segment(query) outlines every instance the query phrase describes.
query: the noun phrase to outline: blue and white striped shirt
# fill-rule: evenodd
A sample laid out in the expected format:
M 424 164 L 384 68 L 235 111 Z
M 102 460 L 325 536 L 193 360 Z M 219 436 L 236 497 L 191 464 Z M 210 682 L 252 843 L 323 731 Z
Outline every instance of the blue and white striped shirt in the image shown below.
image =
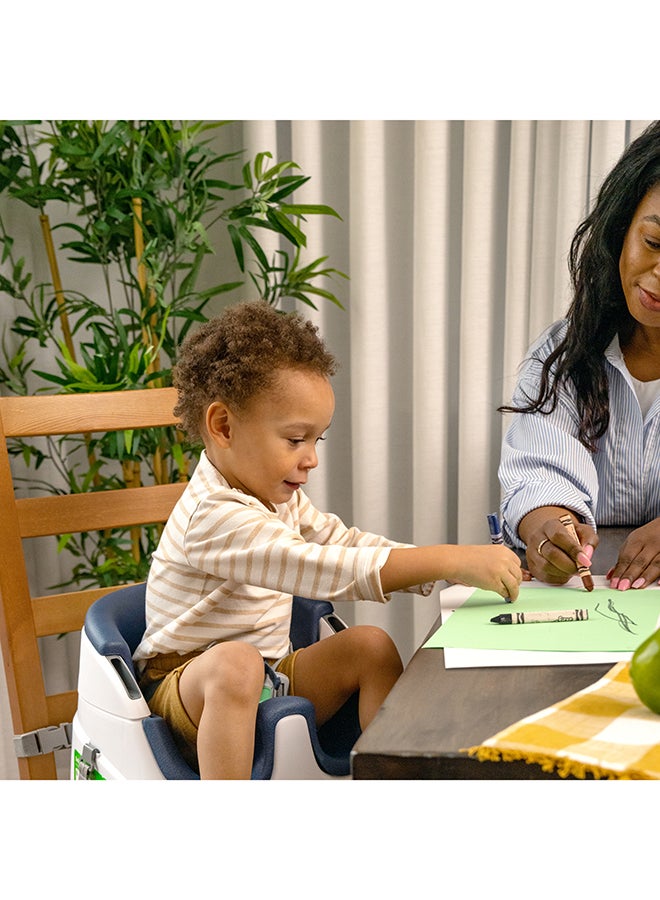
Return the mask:
M 578 416 L 573 385 L 561 389 L 556 409 L 548 415 L 515 413 L 503 441 L 499 474 L 502 491 L 502 517 L 505 537 L 513 546 L 525 548 L 518 536 L 518 525 L 525 514 L 538 507 L 548 505 L 565 506 L 593 526 L 639 526 L 660 516 L 660 396 L 656 396 L 644 418 L 636 395 L 632 378 L 626 367 L 616 336 L 605 352 L 609 390 L 610 420 L 607 432 L 597 443 L 596 453 L 589 452 L 578 440 Z M 549 327 L 531 347 L 521 369 L 511 405 L 519 405 L 537 396 L 542 363 L 566 333 L 566 320 L 560 320 Z

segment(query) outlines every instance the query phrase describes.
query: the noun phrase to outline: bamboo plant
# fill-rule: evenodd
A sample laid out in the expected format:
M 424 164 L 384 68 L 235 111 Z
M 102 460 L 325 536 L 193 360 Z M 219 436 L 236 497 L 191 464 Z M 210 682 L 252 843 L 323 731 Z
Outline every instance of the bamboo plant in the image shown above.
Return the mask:
M 5 194 L 5 204 L 24 203 L 38 218 L 51 280 L 38 283 L 0 214 L 0 302 L 10 305 L 10 324 L 3 334 L 0 349 L 0 388 L 4 393 L 23 394 L 40 391 L 87 392 L 168 386 L 177 346 L 194 323 L 206 320 L 210 301 L 227 294 L 226 303 L 247 282 L 251 299 L 257 296 L 278 308 L 287 297 L 312 305 L 323 300 L 342 305 L 323 279 L 347 276 L 326 264 L 327 256 L 302 265 L 300 252 L 307 245 L 303 226 L 308 215 L 338 215 L 330 206 L 293 203 L 293 193 L 309 180 L 292 160 L 275 162 L 267 151 L 246 162 L 241 151 L 220 152 L 213 141 L 223 122 L 126 121 L 107 122 L 62 120 L 45 122 L 0 122 L 0 195 Z M 59 474 L 60 485 L 41 480 L 45 491 L 102 490 L 141 483 L 186 480 L 198 451 L 175 430 L 155 429 L 145 432 L 85 436 L 75 447 L 68 438 L 44 443 L 15 440 L 11 453 L 22 458 L 31 486 L 39 483 L 39 468 L 47 458 Z M 60 536 L 60 547 L 72 555 L 71 582 L 86 586 L 124 583 L 144 579 L 158 535 L 156 526 L 138 531 Z M 63 254 L 78 265 L 96 268 L 100 295 L 89 296 L 63 284 L 58 263 Z M 199 286 L 207 262 L 219 266 L 211 234 L 221 228 L 227 233 L 228 258 L 220 261 L 229 278 L 207 288 Z M 277 234 L 281 247 L 269 258 L 260 242 L 265 232 Z M 52 368 L 36 368 L 35 351 L 43 359 L 46 350 L 54 362 Z M 53 209 L 57 212 L 57 226 L 51 225 Z

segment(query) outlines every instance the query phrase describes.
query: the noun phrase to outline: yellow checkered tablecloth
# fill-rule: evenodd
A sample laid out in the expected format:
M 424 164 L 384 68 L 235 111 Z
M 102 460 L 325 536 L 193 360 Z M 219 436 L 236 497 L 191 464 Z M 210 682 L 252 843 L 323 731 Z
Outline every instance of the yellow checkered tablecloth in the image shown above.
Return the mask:
M 562 777 L 625 779 L 660 779 L 660 716 L 653 713 L 639 700 L 630 680 L 628 662 L 619 662 L 597 682 L 551 707 L 523 719 L 466 752 L 480 760 L 509 761 L 524 761 L 538 764 L 546 771 L 554 771 Z

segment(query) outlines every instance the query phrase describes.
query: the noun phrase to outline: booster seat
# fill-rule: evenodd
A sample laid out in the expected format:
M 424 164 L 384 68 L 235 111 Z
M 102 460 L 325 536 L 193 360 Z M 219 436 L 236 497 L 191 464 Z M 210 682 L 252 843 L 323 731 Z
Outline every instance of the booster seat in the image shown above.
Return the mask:
M 71 778 L 76 779 L 198 779 L 199 775 L 184 761 L 164 720 L 151 713 L 137 682 L 132 655 L 145 630 L 145 587 L 144 583 L 121 588 L 100 598 L 88 610 L 82 631 L 78 688 L 78 705 L 72 727 Z M 317 730 L 313 705 L 303 697 L 275 696 L 260 703 L 258 708 L 252 779 L 306 779 L 347 778 L 350 773 L 350 751 L 359 734 L 356 693 L 323 728 Z M 331 603 L 294 597 L 291 632 L 292 648 L 304 647 L 347 626 L 335 614 Z

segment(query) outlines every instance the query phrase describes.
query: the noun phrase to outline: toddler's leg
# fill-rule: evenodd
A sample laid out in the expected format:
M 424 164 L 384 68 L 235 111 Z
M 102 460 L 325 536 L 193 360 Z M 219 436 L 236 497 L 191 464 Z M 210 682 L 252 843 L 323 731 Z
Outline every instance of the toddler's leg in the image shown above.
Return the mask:
M 309 698 L 314 703 L 318 726 L 329 719 L 355 691 L 359 689 L 359 713 L 360 725 L 363 730 L 370 723 L 403 670 L 403 665 L 395 645 L 387 633 L 375 626 L 352 626 L 306 648 L 297 655 L 295 669 L 295 694 Z
M 264 680 L 264 664 L 260 653 L 251 645 L 239 642 L 224 642 L 211 647 L 190 663 L 181 674 L 179 685 L 180 696 L 188 714 L 198 728 L 197 749 L 201 779 L 250 779 L 253 759 L 256 715 Z

